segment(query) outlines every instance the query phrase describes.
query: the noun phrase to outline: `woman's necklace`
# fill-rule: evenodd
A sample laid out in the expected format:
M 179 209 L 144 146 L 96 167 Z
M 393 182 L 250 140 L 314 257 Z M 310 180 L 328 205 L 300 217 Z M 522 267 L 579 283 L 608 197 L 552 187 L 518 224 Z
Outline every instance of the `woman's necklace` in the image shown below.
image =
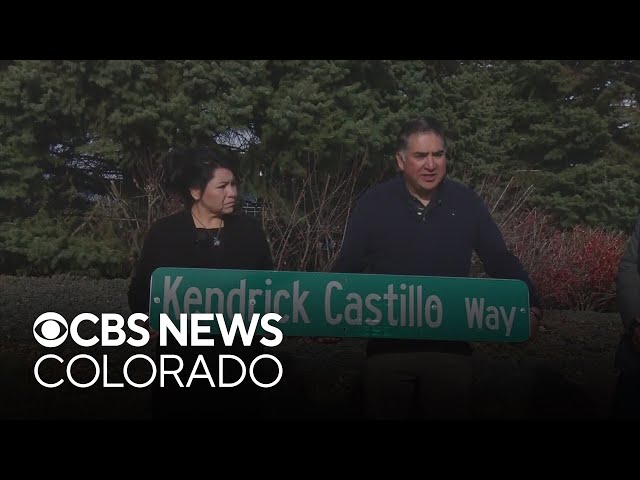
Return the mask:
M 224 221 L 225 220 L 221 219 L 221 223 L 217 233 L 214 237 L 212 234 L 212 242 L 214 247 L 217 247 L 221 245 L 220 235 L 223 227 L 224 225 Z M 195 220 L 207 231 L 207 229 L 204 225 L 194 213 L 192 210 L 191 213 Z

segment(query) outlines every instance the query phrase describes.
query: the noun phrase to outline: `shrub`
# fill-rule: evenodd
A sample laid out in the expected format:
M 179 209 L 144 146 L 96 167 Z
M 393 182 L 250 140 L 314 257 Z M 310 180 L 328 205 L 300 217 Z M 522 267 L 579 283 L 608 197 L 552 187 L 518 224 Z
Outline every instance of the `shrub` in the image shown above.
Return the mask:
M 613 307 L 616 294 L 615 283 L 619 261 L 626 244 L 627 236 L 620 232 L 610 232 L 603 229 L 579 225 L 568 231 L 556 231 L 541 245 L 542 249 L 538 264 L 534 271 L 534 277 L 545 303 L 551 308 L 569 308 L 579 310 L 607 310 Z
M 0 269 L 3 273 L 34 276 L 67 273 L 97 277 L 119 277 L 127 266 L 128 248 L 109 230 L 96 231 L 92 236 L 78 234 L 72 221 L 68 219 L 52 219 L 44 211 L 40 211 L 37 215 L 11 223 L 0 224 Z
M 628 237 L 624 233 L 578 225 L 570 230 L 563 230 L 556 227 L 552 219 L 535 208 L 527 208 L 527 199 L 533 188 L 514 186 L 511 181 L 502 189 L 496 187 L 497 178 L 483 182 L 479 191 L 493 215 L 509 248 L 520 260 L 533 282 L 545 308 L 584 310 L 609 310 L 615 307 L 615 282 L 618 265 Z M 474 274 L 481 274 L 482 268 L 477 257 L 474 257 Z
M 331 172 L 318 172 L 316 159 L 311 162 L 304 177 L 297 179 L 282 180 L 272 183 L 267 191 L 267 196 L 262 209 L 262 224 L 271 246 L 275 269 L 293 271 L 325 271 L 329 269 L 339 252 L 349 215 L 359 192 L 357 185 L 360 173 L 366 161 L 366 155 L 349 162 L 344 162 L 341 167 Z

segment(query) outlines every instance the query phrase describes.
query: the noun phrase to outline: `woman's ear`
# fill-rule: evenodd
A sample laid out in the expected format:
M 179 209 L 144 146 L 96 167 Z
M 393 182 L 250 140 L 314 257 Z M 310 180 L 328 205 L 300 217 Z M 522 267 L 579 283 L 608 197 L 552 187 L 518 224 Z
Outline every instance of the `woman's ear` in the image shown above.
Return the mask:
M 191 196 L 196 202 L 200 200 L 201 196 L 201 191 L 197 188 L 193 188 L 193 187 L 189 189 Z

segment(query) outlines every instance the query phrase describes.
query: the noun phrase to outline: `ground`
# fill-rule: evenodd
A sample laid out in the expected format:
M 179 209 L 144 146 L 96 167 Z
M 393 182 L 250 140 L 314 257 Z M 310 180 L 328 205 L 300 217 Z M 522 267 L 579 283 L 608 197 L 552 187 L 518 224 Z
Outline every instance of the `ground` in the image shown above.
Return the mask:
M 474 398 L 476 418 L 489 419 L 555 418 L 607 418 L 618 372 L 613 367 L 615 350 L 621 334 L 621 323 L 616 313 L 547 311 L 538 337 L 524 344 L 474 344 Z M 32 332 L 33 322 L 44 311 L 58 312 L 69 320 L 80 312 L 129 314 L 126 297 L 127 279 L 99 280 L 62 276 L 43 278 L 0 276 L 0 418 L 10 419 L 71 418 L 149 418 L 149 389 L 117 388 L 101 388 L 101 380 L 93 387 L 81 389 L 66 383 L 59 388 L 47 389 L 37 383 L 33 374 L 35 362 L 47 352 L 34 341 Z M 273 353 L 284 363 L 284 375 L 273 398 L 282 398 L 270 407 L 275 417 L 357 418 L 360 412 L 359 378 L 364 355 L 364 341 L 360 339 L 345 339 L 337 344 L 325 345 L 298 338 L 286 339 Z M 101 351 L 108 354 L 107 369 L 109 382 L 123 381 L 122 367 L 124 360 L 135 353 L 153 354 L 151 346 L 140 349 L 122 348 Z M 50 381 L 64 369 L 51 362 L 43 371 L 44 380 Z M 55 350 L 64 359 L 81 352 L 80 347 L 61 347 Z M 141 370 L 131 374 L 140 382 L 148 373 Z M 81 371 L 87 367 L 78 365 L 79 378 L 94 374 Z

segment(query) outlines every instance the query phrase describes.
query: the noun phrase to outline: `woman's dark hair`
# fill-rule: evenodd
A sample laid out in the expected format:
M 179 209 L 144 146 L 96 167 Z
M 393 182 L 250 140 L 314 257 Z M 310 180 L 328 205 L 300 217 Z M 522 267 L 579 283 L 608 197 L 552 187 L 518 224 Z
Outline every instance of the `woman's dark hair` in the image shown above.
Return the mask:
M 184 203 L 185 207 L 189 207 L 195 202 L 189 189 L 194 188 L 204 191 L 209 181 L 213 178 L 215 171 L 219 168 L 224 168 L 230 170 L 233 174 L 237 182 L 238 177 L 236 172 L 234 160 L 229 153 L 219 149 L 215 149 L 207 147 L 201 147 L 177 150 L 171 153 L 171 163 L 174 174 L 174 179 L 173 184 L 176 191 L 181 197 Z

